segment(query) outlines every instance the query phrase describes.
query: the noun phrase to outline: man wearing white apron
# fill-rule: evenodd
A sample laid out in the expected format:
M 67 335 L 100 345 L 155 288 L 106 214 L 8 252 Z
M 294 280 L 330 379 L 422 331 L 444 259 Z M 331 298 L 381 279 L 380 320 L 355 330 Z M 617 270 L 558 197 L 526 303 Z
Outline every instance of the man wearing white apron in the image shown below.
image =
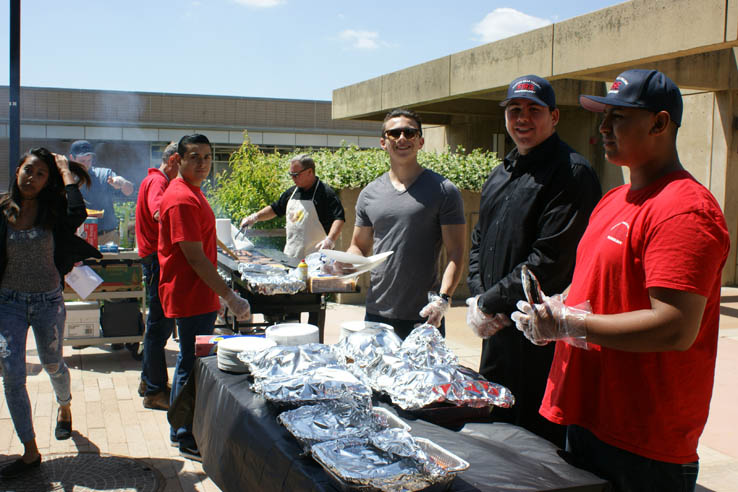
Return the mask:
M 283 193 L 277 201 L 241 220 L 240 228 L 248 227 L 259 221 L 268 220 L 278 216 L 286 216 L 286 244 L 284 250 L 285 254 L 298 260 L 320 249 L 332 249 L 345 221 L 344 209 L 334 190 L 319 179 L 315 173 L 315 165 L 313 160 L 308 154 L 301 154 L 290 160 L 289 173 L 295 184 Z

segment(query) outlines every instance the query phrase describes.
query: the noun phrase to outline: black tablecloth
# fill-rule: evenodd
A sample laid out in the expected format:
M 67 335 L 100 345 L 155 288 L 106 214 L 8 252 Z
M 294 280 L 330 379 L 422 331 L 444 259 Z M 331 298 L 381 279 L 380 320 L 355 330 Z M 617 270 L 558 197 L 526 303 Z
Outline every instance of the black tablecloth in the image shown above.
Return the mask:
M 196 396 L 194 431 L 203 459 L 203 467 L 210 478 L 225 492 L 258 491 L 336 491 L 326 473 L 312 458 L 300 456 L 302 450 L 296 441 L 276 420 L 279 411 L 250 390 L 250 382 L 246 376 L 220 372 L 215 357 L 199 358 L 195 368 Z M 454 491 L 520 491 L 524 490 L 597 491 L 607 490 L 607 484 L 596 476 L 567 464 L 557 453 L 557 448 L 547 441 L 521 428 L 507 424 L 467 424 L 461 431 L 455 432 L 421 420 L 408 421 L 413 435 L 427 438 L 469 462 L 471 467 L 457 476 L 450 489 Z

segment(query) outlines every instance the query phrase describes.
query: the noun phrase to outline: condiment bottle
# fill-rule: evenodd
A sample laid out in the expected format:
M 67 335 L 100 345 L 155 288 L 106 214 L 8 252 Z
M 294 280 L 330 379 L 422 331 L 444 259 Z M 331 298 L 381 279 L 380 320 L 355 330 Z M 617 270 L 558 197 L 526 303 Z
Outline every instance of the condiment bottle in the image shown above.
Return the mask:
M 299 278 L 304 281 L 307 282 L 308 278 L 308 266 L 304 259 L 302 259 L 297 268 L 298 268 Z

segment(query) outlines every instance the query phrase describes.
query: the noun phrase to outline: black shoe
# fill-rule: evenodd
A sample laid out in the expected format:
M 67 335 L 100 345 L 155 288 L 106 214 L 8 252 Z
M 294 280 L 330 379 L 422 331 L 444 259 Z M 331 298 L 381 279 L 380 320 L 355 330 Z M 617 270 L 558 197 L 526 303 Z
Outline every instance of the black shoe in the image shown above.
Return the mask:
M 202 458 L 198 448 L 196 447 L 192 447 L 180 445 L 179 451 L 181 456 L 188 459 L 200 462 L 202 462 Z
M 41 462 L 41 456 L 39 455 L 36 460 L 30 463 L 24 463 L 21 457 L 9 465 L 0 470 L 0 477 L 5 478 L 16 478 L 28 474 L 40 466 Z
M 71 438 L 72 434 L 72 420 L 68 421 L 57 421 L 55 432 L 55 438 L 58 440 L 66 440 Z

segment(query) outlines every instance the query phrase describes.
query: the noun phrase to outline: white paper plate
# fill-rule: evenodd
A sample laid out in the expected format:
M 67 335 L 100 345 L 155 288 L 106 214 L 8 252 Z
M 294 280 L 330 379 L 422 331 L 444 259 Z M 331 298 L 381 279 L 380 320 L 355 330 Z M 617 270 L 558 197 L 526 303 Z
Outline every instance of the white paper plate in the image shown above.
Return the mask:
M 276 344 L 289 346 L 300 345 L 319 342 L 319 330 L 317 326 L 303 323 L 283 323 L 270 326 L 265 331 L 265 335 L 268 340 L 273 340 Z

